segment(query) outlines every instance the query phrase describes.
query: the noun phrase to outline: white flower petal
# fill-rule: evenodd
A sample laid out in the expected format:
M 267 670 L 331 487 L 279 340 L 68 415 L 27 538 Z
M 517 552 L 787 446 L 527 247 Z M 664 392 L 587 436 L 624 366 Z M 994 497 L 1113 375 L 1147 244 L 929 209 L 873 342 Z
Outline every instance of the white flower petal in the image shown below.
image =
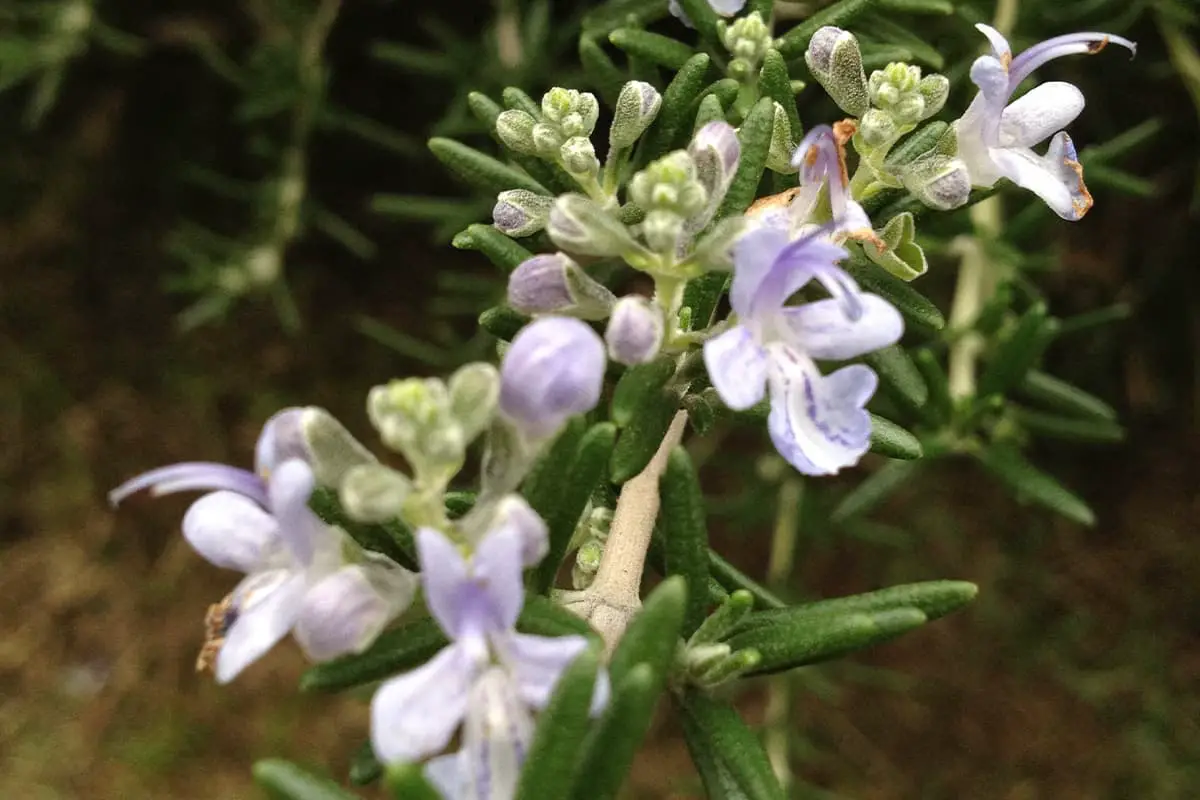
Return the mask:
M 420 668 L 386 681 L 375 694 L 371 707 L 371 740 L 376 755 L 384 763 L 411 762 L 424 758 L 445 748 L 466 714 L 470 690 L 476 676 L 476 665 L 462 648 L 451 644 Z
M 739 326 L 706 341 L 703 349 L 704 359 L 712 384 L 726 405 L 733 410 L 744 410 L 761 401 L 765 393 L 767 374 L 767 361 L 766 354 L 746 327 Z
M 987 38 L 993 50 L 994 56 L 998 59 L 1011 58 L 1011 48 L 1006 38 L 996 29 L 984 23 L 978 23 L 975 27 Z
M 889 302 L 874 294 L 860 294 L 858 298 L 862 313 L 855 321 L 847 317 L 843 304 L 834 299 L 821 300 L 783 309 L 783 316 L 795 337 L 795 345 L 813 358 L 836 360 L 853 358 L 895 343 L 903 333 L 903 318 Z
M 562 672 L 587 646 L 587 640 L 581 636 L 548 637 L 513 633 L 498 642 L 501 657 L 516 679 L 522 699 L 535 708 L 544 708 Z
M 280 569 L 248 575 L 233 592 L 231 609 L 236 616 L 224 639 L 216 661 L 216 680 L 223 684 L 232 680 L 244 669 L 264 654 L 288 633 L 295 621 L 306 585 L 304 575 Z
M 1072 84 L 1064 82 L 1047 82 L 1036 87 L 1007 106 L 1001 116 L 998 143 L 999 147 L 1031 147 L 1043 141 L 1072 122 L 1082 111 L 1085 105 L 1085 99 L 1081 91 Z
M 185 538 L 200 555 L 214 565 L 250 573 L 266 566 L 273 555 L 279 554 L 281 545 L 278 526 L 274 518 L 255 502 L 245 496 L 229 491 L 217 491 L 201 497 L 190 506 L 183 519 L 182 530 Z
M 463 778 L 463 760 L 466 756 L 460 751 L 431 759 L 427 762 L 423 771 L 424 777 L 442 796 L 446 800 L 462 800 L 467 796 Z
M 1059 133 L 1052 141 L 1046 156 L 1039 156 L 1030 150 L 1013 148 L 993 150 L 993 157 L 1005 176 L 1018 185 L 1035 193 L 1059 216 L 1068 220 L 1079 220 L 1092 206 L 1092 198 L 1083 181 L 1082 167 L 1078 161 L 1075 149 L 1066 133 Z
M 533 736 L 534 727 L 533 720 L 508 675 L 501 667 L 491 667 L 472 687 L 463 734 L 463 753 L 465 757 L 461 764 L 468 789 L 466 796 L 478 800 L 509 800 L 513 798 L 523 763 Z
M 366 566 L 352 565 L 343 567 L 312 586 L 304 596 L 294 632 L 295 638 L 312 661 L 325 661 L 344 654 L 360 652 L 369 646 L 400 609 L 409 605 L 415 588 L 415 578 L 397 566 L 383 577 L 394 574 L 400 581 L 392 581 L 392 590 L 386 594 L 373 582 Z

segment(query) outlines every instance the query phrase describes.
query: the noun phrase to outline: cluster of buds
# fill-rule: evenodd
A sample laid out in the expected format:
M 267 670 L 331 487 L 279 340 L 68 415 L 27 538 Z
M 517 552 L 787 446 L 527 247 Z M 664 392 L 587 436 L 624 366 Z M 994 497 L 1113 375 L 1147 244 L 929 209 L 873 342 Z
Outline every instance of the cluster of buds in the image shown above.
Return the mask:
M 502 141 L 515 152 L 537 156 L 557 162 L 574 176 L 594 176 L 600 167 L 590 139 L 599 115 L 599 106 L 595 96 L 589 93 L 555 87 L 543 96 L 539 114 L 535 115 L 529 111 L 514 109 L 501 113 L 496 123 L 496 130 Z
M 755 75 L 767 51 L 772 45 L 773 39 L 770 27 L 764 20 L 759 12 L 755 11 L 730 23 L 721 20 L 717 22 L 717 33 L 722 43 L 732 56 L 727 69 L 729 76 L 743 82 Z

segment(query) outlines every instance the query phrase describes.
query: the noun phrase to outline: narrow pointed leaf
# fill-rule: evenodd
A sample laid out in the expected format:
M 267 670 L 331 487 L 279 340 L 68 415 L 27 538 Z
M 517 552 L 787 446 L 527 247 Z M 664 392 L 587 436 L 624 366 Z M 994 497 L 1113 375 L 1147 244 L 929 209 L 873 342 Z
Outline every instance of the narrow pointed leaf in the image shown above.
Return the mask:
M 597 484 L 604 478 L 616 439 L 616 427 L 610 422 L 595 424 L 582 438 L 556 506 L 545 519 L 549 528 L 549 549 L 546 556 L 536 568 L 533 587 L 536 591 L 545 592 L 551 587 L 581 516 Z
M 708 537 L 703 495 L 695 469 L 686 450 L 678 446 L 671 454 L 660 482 L 661 506 L 659 517 L 665 543 L 665 567 L 668 574 L 681 576 L 685 580 L 687 588 L 687 602 L 684 615 L 682 633 L 684 637 L 690 636 L 704 620 L 708 606 L 707 587 L 709 578 L 707 553 Z
M 661 391 L 649 395 L 627 425 L 621 431 L 612 454 L 610 466 L 610 478 L 613 483 L 622 484 L 642 471 L 649 462 L 665 435 L 678 408 L 680 399 L 677 393 L 670 391 Z
M 755 626 L 733 636 L 727 642 L 733 650 L 755 649 L 763 658 L 752 674 L 768 674 L 831 659 L 887 641 L 926 623 L 926 615 L 916 608 L 899 608 L 873 613 L 853 613 L 811 616 L 807 615 L 792 619 L 780 618 L 774 624 Z
M 1027 500 L 1054 511 L 1069 519 L 1087 526 L 1095 525 L 1095 515 L 1084 501 L 1061 485 L 1056 479 L 1033 466 L 1014 447 L 1003 445 L 995 445 L 979 451 L 976 456 L 988 471 L 997 477 L 1016 493 L 1018 499 Z
M 342 789 L 335 783 L 327 779 L 318 777 L 289 762 L 279 759 L 267 759 L 256 762 L 253 768 L 253 773 L 256 783 L 265 788 L 270 796 L 279 800 L 359 800 L 357 796 Z
M 661 392 L 675 371 L 675 361 L 670 355 L 663 355 L 651 362 L 631 367 L 621 376 L 616 385 L 610 407 L 610 417 L 617 426 L 623 428 L 631 424 L 648 399 Z
M 929 400 L 928 388 L 918 369 L 905 349 L 899 345 L 892 345 L 868 354 L 863 358 L 864 362 L 875 370 L 879 377 L 881 386 L 885 393 L 910 413 L 918 414 Z
M 1073 415 L 1100 421 L 1116 421 L 1118 412 L 1103 400 L 1067 382 L 1037 370 L 1032 370 L 1025 375 L 1018 388 L 1018 393 L 1031 400 L 1036 401 L 1054 410 Z
M 384 767 L 377 759 L 370 741 L 368 740 L 363 743 L 351 758 L 349 770 L 349 781 L 357 786 L 363 786 L 376 782 L 384 773 Z
M 693 135 L 708 123 L 716 121 L 726 121 L 725 111 L 718 97 L 711 94 L 703 97 L 698 106 L 693 129 Z
M 889 274 L 881 268 L 863 259 L 856 259 L 845 265 L 847 270 L 863 289 L 878 294 L 893 304 L 908 321 L 926 329 L 937 331 L 945 327 L 945 318 L 935 304 L 907 283 Z
M 672 38 L 643 30 L 628 28 L 620 28 L 609 34 L 609 41 L 618 48 L 631 55 L 674 70 L 680 70 L 695 53 L 691 46 Z
M 788 117 L 793 142 L 798 144 L 803 136 L 803 126 L 800 119 L 785 59 L 776 49 L 772 48 L 765 53 L 759 77 L 759 88 L 763 95 L 772 99 L 783 107 Z
M 951 15 L 954 11 L 954 3 L 950 0 L 875 0 L 881 10 L 903 13 L 939 15 Z
M 729 216 L 743 213 L 755 199 L 760 180 L 766 165 L 774 124 L 774 101 L 767 96 L 759 100 L 748 113 L 738 132 L 741 148 L 738 167 L 723 201 L 715 216 L 717 221 Z
M 691 22 L 696 31 L 705 39 L 716 40 L 716 25 L 719 18 L 708 0 L 678 0 L 680 6 Z
M 522 188 L 540 194 L 549 195 L 549 191 L 538 182 L 525 173 L 507 165 L 473 148 L 451 139 L 436 137 L 429 140 L 428 146 L 438 160 L 464 181 L 489 193 L 498 193 L 505 190 Z
M 1011 333 L 992 352 L 978 381 L 978 396 L 983 397 L 993 394 L 1002 395 L 1022 380 L 1031 368 L 1035 365 L 1057 329 L 1057 321 L 1048 317 L 1045 305 L 1038 302 L 1023 315 Z
M 871 9 L 876 0 L 841 0 L 812 15 L 786 33 L 776 41 L 775 46 L 785 58 L 794 59 L 803 55 L 812 37 L 820 28 L 828 25 L 844 28 Z
M 533 256 L 531 252 L 491 225 L 473 224 L 453 238 L 452 245 L 458 249 L 476 251 L 483 254 L 506 274 L 511 273 L 519 264 Z
M 691 316 L 690 330 L 701 330 L 709 326 L 722 296 L 730 279 L 728 274 L 720 272 L 711 272 L 687 282 L 684 293 L 684 307 L 689 308 Z
M 540 715 L 537 728 L 522 770 L 516 793 L 517 800 L 559 800 L 569 794 L 576 765 L 590 726 L 590 710 L 599 667 L 599 656 L 594 650 L 587 650 L 576 658 L 563 673 L 546 708 Z
M 1096 419 L 1083 419 L 1034 410 L 1011 404 L 1008 410 L 1009 416 L 1024 429 L 1033 434 L 1044 437 L 1084 443 L 1116 443 L 1124 440 L 1125 436 L 1124 428 L 1112 420 Z
M 581 417 L 574 417 L 567 424 L 532 469 L 522 485 L 521 492 L 532 508 L 546 519 L 552 513 L 558 499 L 566 489 L 571 467 L 575 461 L 581 443 L 587 429 L 586 421 Z
M 529 322 L 529 318 L 509 307 L 501 305 L 487 309 L 479 316 L 478 321 L 481 328 L 501 341 L 511 341 L 524 326 Z
M 934 422 L 944 421 L 949 415 L 952 405 L 952 399 L 949 393 L 949 379 L 934 353 L 927 349 L 920 349 L 915 354 L 913 359 L 925 382 L 929 392 L 929 400 L 923 411 L 922 417 Z
M 868 513 L 892 495 L 895 491 L 908 482 L 920 467 L 911 461 L 895 460 L 888 463 L 865 479 L 842 499 L 830 514 L 830 520 L 836 523 L 841 523 Z
M 637 664 L 620 682 L 614 681 L 614 693 L 609 705 L 586 742 L 574 778 L 570 800 L 611 800 L 616 797 L 629 772 L 635 753 L 648 732 L 658 698 L 662 691 L 661 682 L 649 664 Z
M 626 75 L 612 60 L 599 44 L 593 39 L 587 36 L 582 36 L 579 43 L 579 58 L 584 71 L 606 103 L 611 104 L 615 102 L 626 79 Z
M 744 797 L 750 800 L 783 800 L 786 796 L 775 775 L 768 757 L 756 734 L 749 728 L 733 706 L 696 690 L 689 690 L 677 699 L 686 742 L 703 778 L 723 770 L 737 787 L 736 794 L 719 785 L 710 785 L 711 777 L 704 781 L 708 796 L 715 799 Z M 719 766 L 714 770 L 702 768 L 701 763 L 710 764 L 714 762 Z
M 870 451 L 895 459 L 910 460 L 920 459 L 923 455 L 923 449 L 920 442 L 915 435 L 893 422 L 872 413 L 870 415 L 872 427 L 870 442 Z
M 571 635 L 580 635 L 586 637 L 596 646 L 602 645 L 599 635 L 585 620 L 543 595 L 528 593 L 516 628 L 523 633 L 551 637 Z
M 524 111 L 539 120 L 541 116 L 541 106 L 523 90 L 518 87 L 510 86 L 503 89 L 502 98 L 506 109 Z
M 417 569 L 416 549 L 412 531 L 405 524 L 398 520 L 380 524 L 367 524 L 351 519 L 342 508 L 334 490 L 323 487 L 317 487 L 310 498 L 310 507 L 327 524 L 336 525 L 346 531 L 360 546 L 383 554 L 409 569 Z
M 735 631 L 739 633 L 761 626 L 797 624 L 809 619 L 850 614 L 873 614 L 900 609 L 913 608 L 920 610 L 930 622 L 963 607 L 974 600 L 978 592 L 977 585 L 966 581 L 936 580 L 899 585 L 865 593 L 816 601 L 787 608 L 753 612 L 745 617 Z
M 694 116 L 694 105 L 704 85 L 704 80 L 710 65 L 710 57 L 703 53 L 697 53 L 680 69 L 664 91 L 660 111 L 645 137 L 640 156 L 649 162 L 665 154 L 688 128 Z
M 781 608 L 786 607 L 786 603 L 776 595 L 735 567 L 710 548 L 709 553 L 709 569 L 712 576 L 725 590 L 731 593 L 740 589 L 748 591 L 754 598 L 756 607 L 763 608 Z
M 670 674 L 679 642 L 687 601 L 687 583 L 682 577 L 668 577 L 647 596 L 641 609 L 629 623 L 610 659 L 609 668 L 613 683 L 618 685 L 629 676 L 637 665 L 649 665 L 661 688 Z
M 385 631 L 362 653 L 345 656 L 313 666 L 306 671 L 299 682 L 301 691 L 335 692 L 363 684 L 384 679 L 398 673 L 412 669 L 426 662 L 449 642 L 432 618 L 423 618 L 404 623 Z

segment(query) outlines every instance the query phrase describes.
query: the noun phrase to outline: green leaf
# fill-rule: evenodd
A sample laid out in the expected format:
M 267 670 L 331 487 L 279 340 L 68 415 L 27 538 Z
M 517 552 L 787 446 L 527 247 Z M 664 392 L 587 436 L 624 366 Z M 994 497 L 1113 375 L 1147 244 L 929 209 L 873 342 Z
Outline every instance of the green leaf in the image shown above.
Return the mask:
M 384 774 L 384 767 L 376 757 L 370 740 L 364 742 L 352 756 L 349 771 L 349 781 L 357 786 L 364 786 L 375 782 Z
M 890 420 L 871 413 L 870 415 L 872 427 L 870 439 L 870 451 L 892 458 L 903 460 L 911 460 L 920 459 L 923 455 L 923 449 L 919 440 L 910 432 Z
M 569 420 L 554 441 L 539 459 L 523 482 L 521 492 L 534 510 L 545 519 L 552 513 L 558 499 L 565 489 L 571 467 L 574 462 L 587 427 L 586 420 L 580 415 Z
M 648 363 L 634 366 L 627 369 L 616 384 L 610 406 L 610 418 L 619 427 L 624 428 L 632 423 L 646 402 L 660 393 L 675 372 L 675 362 L 673 357 L 665 354 Z
M 422 665 L 448 644 L 447 638 L 435 621 L 429 617 L 407 622 L 385 631 L 362 653 L 345 656 L 313 666 L 306 671 L 299 682 L 301 691 L 336 692 L 366 683 L 377 681 Z
M 1020 499 L 1027 500 L 1054 511 L 1071 520 L 1087 526 L 1095 525 L 1095 515 L 1084 501 L 1062 486 L 1057 480 L 1033 466 L 1015 448 L 1005 445 L 995 445 L 984 449 L 975 454 L 985 468 L 1012 489 Z
M 1021 395 L 1058 411 L 1077 416 L 1099 421 L 1115 421 L 1118 413 L 1103 400 L 1067 382 L 1037 370 L 1030 370 L 1022 380 L 1017 390 Z
M 387 768 L 385 781 L 390 793 L 395 800 L 442 800 L 442 795 L 425 778 L 422 764 L 400 764 Z
M 683 577 L 673 576 L 667 578 L 647 596 L 640 611 L 633 617 L 618 643 L 610 659 L 609 670 L 613 683 L 618 684 L 625 680 L 638 665 L 649 665 L 661 688 L 670 673 L 674 660 L 687 603 L 687 583 Z
M 914 353 L 913 359 L 925 382 L 929 392 L 929 401 L 923 410 L 923 417 L 933 422 L 941 422 L 947 420 L 953 405 L 949 390 L 949 380 L 937 357 L 931 350 L 923 348 Z
M 898 489 L 907 483 L 921 466 L 910 461 L 896 460 L 889 462 L 869 476 L 842 498 L 830 515 L 830 521 L 840 523 L 866 514 L 888 498 Z
M 639 156 L 647 163 L 665 154 L 687 128 L 694 116 L 693 104 L 697 101 L 711 62 L 710 57 L 703 53 L 697 53 L 680 69 L 664 91 L 659 114 L 644 137 Z
M 309 505 L 324 522 L 341 527 L 362 547 L 383 554 L 409 569 L 417 569 L 416 549 L 412 531 L 399 520 L 381 524 L 367 524 L 351 519 L 342 508 L 335 491 L 325 487 L 317 487 L 310 497 Z
M 699 96 L 698 102 L 710 96 L 716 97 L 726 111 L 732 109 L 740 91 L 741 85 L 733 78 L 723 78 L 715 81 L 703 90 Z
M 764 749 L 754 732 L 747 726 L 735 708 L 728 703 L 714 699 L 692 688 L 676 699 L 688 749 L 704 781 L 707 796 L 716 800 L 743 798 L 750 800 L 783 800 L 786 796 L 777 779 Z M 733 793 L 713 780 L 713 776 L 723 770 L 738 789 Z
M 919 609 L 929 621 L 943 617 L 963 607 L 975 599 L 979 587 L 968 581 L 936 580 L 899 585 L 865 593 L 816 601 L 792 607 L 754 612 L 744 618 L 742 624 L 735 630 L 739 633 L 756 627 L 795 623 L 805 619 L 852 614 L 872 614 L 907 608 Z
M 754 597 L 756 606 L 764 608 L 781 608 L 786 606 L 783 600 L 735 567 L 710 548 L 709 553 L 709 571 L 713 578 L 728 592 L 732 593 L 740 589 L 747 591 Z
M 279 800 L 359 800 L 357 796 L 343 790 L 335 783 L 327 779 L 318 777 L 287 761 L 279 759 L 266 759 L 254 763 L 253 775 L 256 782 L 265 788 L 270 796 Z
M 626 74 L 619 69 L 599 44 L 587 35 L 579 40 L 579 58 L 584 71 L 606 103 L 611 105 L 615 103 L 626 80 Z
M 708 603 L 708 537 L 704 499 L 696 471 L 686 450 L 677 446 L 671 453 L 660 483 L 661 507 L 659 515 L 660 525 L 665 541 L 664 555 L 666 573 L 683 577 L 687 588 L 687 602 L 683 620 L 682 634 L 689 637 L 705 619 Z
M 473 224 L 453 238 L 452 244 L 456 249 L 481 252 L 506 274 L 510 273 L 522 262 L 532 257 L 532 253 L 491 225 Z
M 1122 426 L 1111 420 L 1090 418 L 1083 419 L 1039 411 L 1012 405 L 1008 408 L 1008 415 L 1023 428 L 1036 435 L 1070 441 L 1088 443 L 1116 443 L 1124 440 L 1125 432 Z
M 892 275 L 906 282 L 910 282 L 926 273 L 928 266 L 923 247 L 917 242 L 914 217 L 911 213 L 904 212 L 893 217 L 877 232 L 881 247 L 874 242 L 863 243 L 863 251 L 869 259 Z
M 939 15 L 951 15 L 954 11 L 954 3 L 949 0 L 876 0 L 881 10 L 902 13 Z
M 570 664 L 559 679 L 547 706 L 540 716 L 537 727 L 522 769 L 516 793 L 517 800 L 558 800 L 569 795 L 576 765 L 590 726 L 590 710 L 600 664 L 596 650 L 585 650 Z
M 945 325 L 945 318 L 935 304 L 907 283 L 889 274 L 875 264 L 867 262 L 864 256 L 862 260 L 854 259 L 845 265 L 847 271 L 861 286 L 864 290 L 878 294 L 893 304 L 908 321 L 926 329 L 936 331 L 943 329 Z
M 546 597 L 538 594 L 527 594 L 524 606 L 517 623 L 517 629 L 523 633 L 551 637 L 574 635 L 584 636 L 597 646 L 601 644 L 600 636 L 585 620 Z
M 698 106 L 693 131 L 693 136 L 706 124 L 716 121 L 726 121 L 725 112 L 719 98 L 712 93 L 703 97 Z
M 691 46 L 672 38 L 647 31 L 629 28 L 620 28 L 611 32 L 608 38 L 613 45 L 631 55 L 674 70 L 680 70 L 695 53 Z
M 744 213 L 754 200 L 765 166 L 769 152 L 774 124 L 774 100 L 764 96 L 752 107 L 737 133 L 741 144 L 741 153 L 737 169 L 727 192 L 715 216 L 715 222 L 730 216 Z
M 709 272 L 690 281 L 685 285 L 683 306 L 691 310 L 690 315 L 691 319 L 690 330 L 702 330 L 711 324 L 713 315 L 730 279 L 728 273 L 718 272 Z
M 776 41 L 775 46 L 786 59 L 793 59 L 803 55 L 812 37 L 820 28 L 828 25 L 845 28 L 856 19 L 870 10 L 876 0 L 840 0 L 809 17 L 789 31 Z
M 1131 306 L 1126 303 L 1118 303 L 1113 305 L 1067 318 L 1061 322 L 1058 333 L 1059 337 L 1091 330 L 1095 328 L 1108 325 L 1128 319 L 1132 316 L 1133 311 Z
M 534 117 L 535 120 L 541 118 L 541 105 L 519 87 L 510 86 L 503 89 L 502 98 L 507 109 L 524 111 Z
M 916 608 L 897 608 L 871 613 L 860 612 L 823 615 L 800 614 L 790 617 L 781 613 L 768 625 L 756 625 L 731 637 L 727 642 L 733 650 L 755 649 L 763 658 L 752 674 L 767 674 L 832 659 L 892 639 L 925 623 L 927 616 Z
M 803 125 L 799 117 L 798 108 L 791 86 L 791 80 L 785 60 L 777 50 L 770 48 L 765 54 L 759 77 L 759 88 L 763 96 L 768 97 L 781 105 L 787 114 L 790 126 L 792 142 L 799 143 L 803 136 Z
M 534 586 L 536 591 L 545 592 L 551 587 L 581 516 L 596 486 L 603 478 L 613 451 L 617 428 L 610 422 L 596 424 L 583 436 L 554 510 L 545 518 L 549 529 L 549 550 L 535 571 Z
M 1040 358 L 1043 351 L 1057 331 L 1057 321 L 1048 317 L 1046 306 L 1042 303 L 1037 303 L 1022 316 L 1011 333 L 994 348 L 978 381 L 978 396 L 1002 395 L 1023 379 L 1028 372 Z
M 627 426 L 622 429 L 613 451 L 610 463 L 610 478 L 613 483 L 622 484 L 637 475 L 647 466 L 665 435 L 678 408 L 680 398 L 677 393 L 670 391 L 662 391 L 649 394 L 633 415 Z
M 497 119 L 504 109 L 490 97 L 483 93 L 475 91 L 469 93 L 467 99 L 468 108 L 487 129 L 494 132 Z
M 511 341 L 524 326 L 529 322 L 529 318 L 509 307 L 501 305 L 490 308 L 481 313 L 478 319 L 479 326 L 490 334 L 503 341 Z
M 907 412 L 914 414 L 921 412 L 929 399 L 929 391 L 920 373 L 907 351 L 901 345 L 891 345 L 863 356 L 863 361 L 878 373 L 881 386 L 885 394 Z
M 614 681 L 615 691 L 608 707 L 585 744 L 573 782 L 572 800 L 611 800 L 616 797 L 629 772 L 635 753 L 648 731 L 654 713 L 656 702 L 662 690 L 660 681 L 649 664 L 638 664 L 619 682 Z
M 462 143 L 446 138 L 436 137 L 429 140 L 428 147 L 438 160 L 464 181 L 492 195 L 509 189 L 523 188 L 539 194 L 550 195 L 549 191 L 530 176 Z
M 588 10 L 582 20 L 582 29 L 588 36 L 601 36 L 618 27 L 627 26 L 645 27 L 651 23 L 667 15 L 667 0 L 610 0 Z
M 679 0 L 679 5 L 701 37 L 715 41 L 717 37 L 716 29 L 718 17 L 708 0 Z

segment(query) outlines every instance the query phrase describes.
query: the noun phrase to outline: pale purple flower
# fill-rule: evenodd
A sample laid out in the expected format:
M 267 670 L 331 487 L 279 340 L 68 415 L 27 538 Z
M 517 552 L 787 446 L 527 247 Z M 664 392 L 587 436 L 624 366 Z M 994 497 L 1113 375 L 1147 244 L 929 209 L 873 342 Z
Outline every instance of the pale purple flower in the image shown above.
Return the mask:
M 507 293 L 508 304 L 513 308 L 525 314 L 557 314 L 573 316 L 582 319 L 602 319 L 607 317 L 616 299 L 612 292 L 586 274 L 573 259 L 561 252 L 536 255 L 520 263 L 509 277 Z
M 699 232 L 711 221 L 726 195 L 737 169 L 740 157 L 740 144 L 735 129 L 725 121 L 714 121 L 704 125 L 695 134 L 689 144 L 688 151 L 695 165 L 697 179 L 706 191 L 707 197 L 704 210 L 688 220 L 684 229 L 689 233 Z
M 719 16 L 730 17 L 738 13 L 745 5 L 746 0 L 708 0 L 708 4 Z M 691 20 L 684 11 L 677 0 L 669 0 L 669 12 L 689 27 L 694 27 Z
M 452 642 L 424 666 L 383 683 L 372 702 L 371 740 L 377 756 L 386 763 L 418 761 L 446 748 L 457 729 L 464 728 L 460 753 L 430 763 L 431 777 L 454 798 L 510 798 L 533 733 L 532 711 L 544 708 L 563 670 L 588 646 L 584 636 L 545 637 L 520 634 L 513 629 L 525 599 L 521 571 L 528 546 L 517 526 L 500 524 L 485 534 L 469 559 L 439 531 L 423 527 L 416 534 L 427 606 Z M 606 703 L 607 678 L 598 681 L 594 706 Z
M 729 298 L 739 324 L 704 343 L 704 357 L 712 383 L 726 405 L 735 410 L 746 409 L 762 401 L 769 388 L 771 408 L 767 426 L 776 448 L 798 471 L 813 475 L 833 474 L 856 463 L 868 448 L 871 425 L 863 406 L 876 389 L 877 377 L 869 367 L 854 364 L 823 376 L 813 360 L 844 360 L 895 343 L 903 332 L 901 315 L 884 298 L 861 291 L 850 276 L 834 264 L 847 253 L 819 231 L 792 243 L 782 229 L 763 227 L 744 235 L 734 247 L 734 276 Z M 795 306 L 784 305 L 791 295 L 815 278 L 832 297 Z
M 413 575 L 382 556 L 365 556 L 363 564 L 344 564 L 345 534 L 323 523 L 306 505 L 316 482 L 310 464 L 291 456 L 291 417 L 286 411 L 270 419 L 256 447 L 257 474 L 226 465 L 200 462 L 172 465 L 139 475 L 110 492 L 113 505 L 146 488 L 154 495 L 200 490 L 210 491 L 190 506 L 181 525 L 186 540 L 201 556 L 215 565 L 247 574 L 220 607 L 222 611 L 205 649 L 216 648 L 215 674 L 218 682 L 227 683 L 292 630 L 308 656 L 317 661 L 364 649 L 395 614 L 410 602 L 416 585 Z
M 536 438 L 552 435 L 572 416 L 590 411 L 599 400 L 606 364 L 604 344 L 598 334 L 580 320 L 563 317 L 541 317 L 520 331 L 505 354 L 501 367 L 500 412 L 511 422 L 529 436 Z
M 988 38 L 994 53 L 977 58 L 969 74 L 980 91 L 958 123 L 959 156 L 967 166 L 974 186 L 991 187 L 1003 176 L 1038 195 L 1061 218 L 1078 221 L 1092 206 L 1092 198 L 1084 183 L 1082 167 L 1070 137 L 1060 129 L 1074 120 L 1084 108 L 1085 100 L 1079 89 L 1068 82 L 1044 82 L 1010 104 L 1009 100 L 1021 82 L 1047 61 L 1066 55 L 1097 53 L 1112 41 L 1136 53 L 1136 44 L 1122 37 L 1098 32 L 1084 32 L 1055 37 L 1035 45 L 1014 58 L 1007 40 L 992 27 L 982 24 L 975 25 Z M 1054 134 L 1046 154 L 1039 157 L 1031 148 Z
M 657 355 L 662 345 L 665 333 L 665 325 L 661 308 L 647 298 L 637 295 L 629 295 L 620 299 L 614 307 L 605 334 L 608 355 L 614 361 L 629 366 L 648 362 Z

